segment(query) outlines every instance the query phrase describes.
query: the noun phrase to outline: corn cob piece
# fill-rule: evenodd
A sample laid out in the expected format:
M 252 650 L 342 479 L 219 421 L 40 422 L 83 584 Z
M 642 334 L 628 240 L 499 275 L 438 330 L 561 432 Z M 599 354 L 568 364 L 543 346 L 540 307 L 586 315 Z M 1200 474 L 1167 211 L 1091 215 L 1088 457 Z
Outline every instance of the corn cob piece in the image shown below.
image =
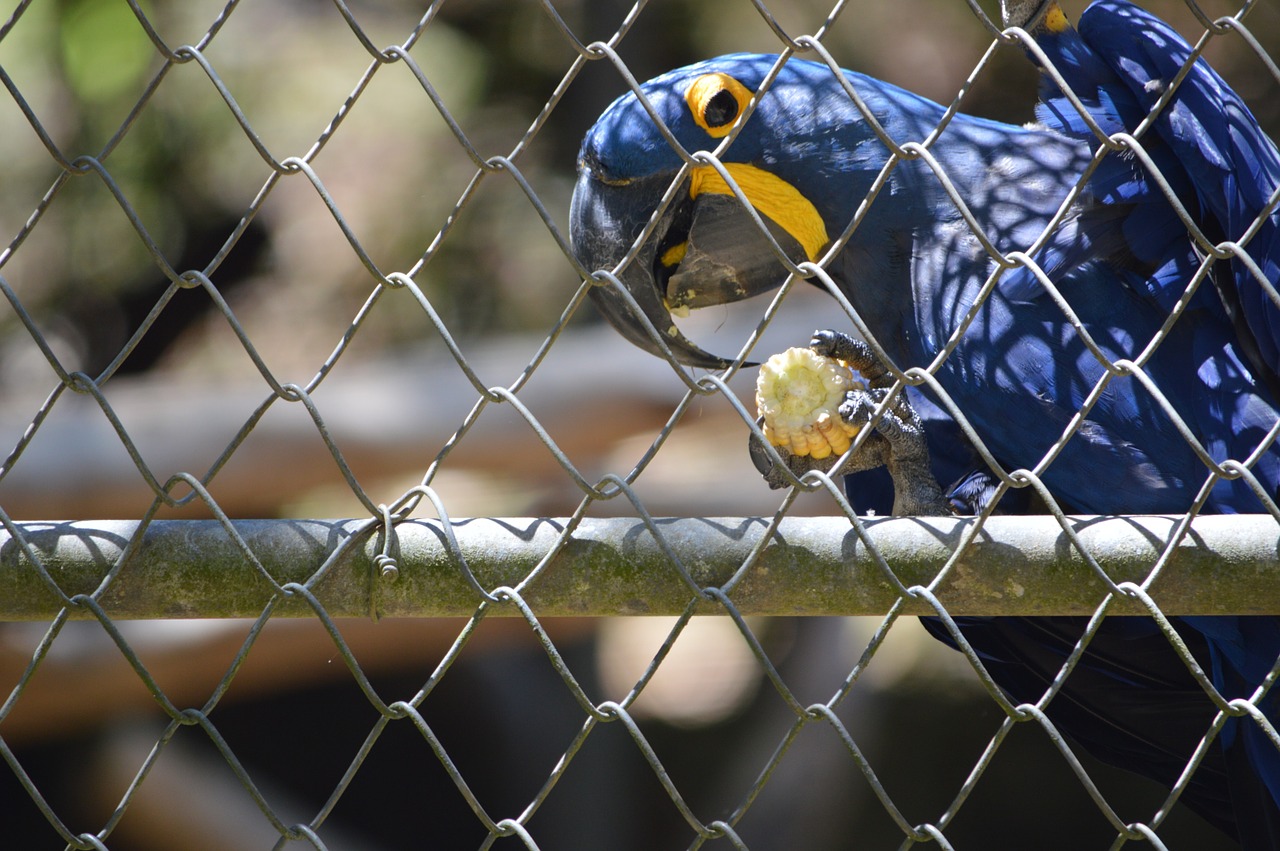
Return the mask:
M 808 348 L 796 347 L 770 357 L 758 374 L 756 403 L 765 436 L 772 445 L 788 449 L 793 455 L 810 456 L 816 460 L 844 453 L 860 428 L 842 421 L 837 409 L 850 389 L 866 389 L 866 384 L 855 379 L 853 371 L 842 361 L 820 355 Z

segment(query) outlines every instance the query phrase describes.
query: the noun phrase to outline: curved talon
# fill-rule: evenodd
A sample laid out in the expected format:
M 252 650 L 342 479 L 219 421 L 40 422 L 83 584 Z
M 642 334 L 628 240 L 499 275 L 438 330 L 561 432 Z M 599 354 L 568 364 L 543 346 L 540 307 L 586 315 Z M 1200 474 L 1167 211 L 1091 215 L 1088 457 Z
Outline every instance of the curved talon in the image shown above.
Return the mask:
M 775 450 L 785 463 L 785 467 L 774 463 L 765 447 L 753 434 L 749 440 L 749 451 L 754 465 L 771 489 L 780 489 L 792 486 L 796 479 L 802 478 L 806 473 L 817 470 L 835 474 L 834 467 L 840 456 L 830 455 L 817 460 L 811 455 L 795 455 L 785 447 L 774 446 Z M 842 475 L 859 472 L 888 465 L 889 444 L 881 435 L 873 433 L 849 457 L 837 472 Z
M 854 389 L 848 392 L 843 402 L 838 406 L 837 411 L 843 420 L 847 423 L 861 427 L 865 427 L 870 421 L 875 410 L 881 404 L 887 392 L 881 389 L 858 390 Z M 892 409 L 886 411 L 880 422 L 888 417 Z
M 813 333 L 809 345 L 815 353 L 843 361 L 856 370 L 873 386 L 890 386 L 893 382 L 892 375 L 868 345 L 863 341 L 845 333 L 830 329 L 820 329 Z
M 773 447 L 785 464 L 776 464 L 765 443 L 754 434 L 749 435 L 748 449 L 753 464 L 771 489 L 782 489 L 793 484 L 792 476 L 799 478 L 811 469 L 810 464 L 817 465 L 810 456 L 798 456 L 791 453 L 784 447 Z M 835 457 L 827 458 L 828 466 L 834 463 Z M 763 426 L 763 417 L 757 419 L 757 425 Z

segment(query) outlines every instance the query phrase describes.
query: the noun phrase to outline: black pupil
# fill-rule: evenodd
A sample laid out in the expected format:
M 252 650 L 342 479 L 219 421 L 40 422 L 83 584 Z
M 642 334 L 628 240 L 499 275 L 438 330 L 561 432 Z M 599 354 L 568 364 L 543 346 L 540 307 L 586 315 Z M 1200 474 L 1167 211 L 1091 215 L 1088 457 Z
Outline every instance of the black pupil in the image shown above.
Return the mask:
M 720 89 L 707 103 L 704 115 L 706 123 L 709 127 L 719 127 L 731 123 L 738 115 L 738 104 L 736 98 L 726 89 Z

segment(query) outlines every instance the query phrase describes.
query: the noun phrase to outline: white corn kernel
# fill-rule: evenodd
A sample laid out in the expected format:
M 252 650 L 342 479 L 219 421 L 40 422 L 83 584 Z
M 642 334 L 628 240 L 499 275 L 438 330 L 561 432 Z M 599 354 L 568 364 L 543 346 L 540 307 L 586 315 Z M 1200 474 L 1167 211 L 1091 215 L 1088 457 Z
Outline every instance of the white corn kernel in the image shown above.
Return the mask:
M 757 412 L 763 419 L 763 432 L 771 444 L 787 448 L 793 455 L 810 456 L 816 460 L 845 452 L 860 429 L 841 420 L 838 409 L 849 390 L 867 386 L 853 377 L 853 371 L 842 361 L 820 355 L 808 348 L 796 347 L 771 357 L 761 367 L 757 381 Z

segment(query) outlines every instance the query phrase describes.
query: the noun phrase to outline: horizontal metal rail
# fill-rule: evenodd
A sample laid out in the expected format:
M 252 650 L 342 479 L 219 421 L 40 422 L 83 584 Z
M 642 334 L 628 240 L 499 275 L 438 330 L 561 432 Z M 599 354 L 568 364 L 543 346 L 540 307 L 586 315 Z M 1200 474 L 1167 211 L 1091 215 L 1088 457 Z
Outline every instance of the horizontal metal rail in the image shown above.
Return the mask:
M 670 518 L 646 523 L 634 518 L 568 520 L 549 518 L 489 518 L 403 521 L 390 539 L 370 520 L 153 521 L 23 522 L 0 534 L 0 620 L 45 620 L 67 607 L 72 618 L 94 617 L 91 597 L 110 618 L 258 617 L 269 604 L 277 615 L 300 616 L 321 607 L 332 617 L 412 617 L 472 615 L 488 599 L 488 614 L 520 614 L 510 588 L 540 617 L 679 614 L 704 589 L 720 589 L 743 615 L 884 615 L 902 595 L 900 589 L 929 586 L 951 615 L 1091 615 L 1110 590 L 1089 559 L 1115 582 L 1142 583 L 1157 571 L 1147 590 L 1164 614 L 1280 614 L 1280 526 L 1270 516 L 1208 516 L 1198 518 L 1180 535 L 1182 517 L 1070 517 L 1070 536 L 1052 516 L 990 518 L 974 536 L 972 518 L 869 518 L 860 532 L 846 517 L 784 518 L 762 548 L 770 524 L 763 518 Z M 1140 602 L 1121 596 L 1111 608 L 1112 613 L 1146 613 Z M 901 611 L 923 615 L 935 610 L 910 592 Z M 708 593 L 698 609 L 709 614 L 725 610 Z

